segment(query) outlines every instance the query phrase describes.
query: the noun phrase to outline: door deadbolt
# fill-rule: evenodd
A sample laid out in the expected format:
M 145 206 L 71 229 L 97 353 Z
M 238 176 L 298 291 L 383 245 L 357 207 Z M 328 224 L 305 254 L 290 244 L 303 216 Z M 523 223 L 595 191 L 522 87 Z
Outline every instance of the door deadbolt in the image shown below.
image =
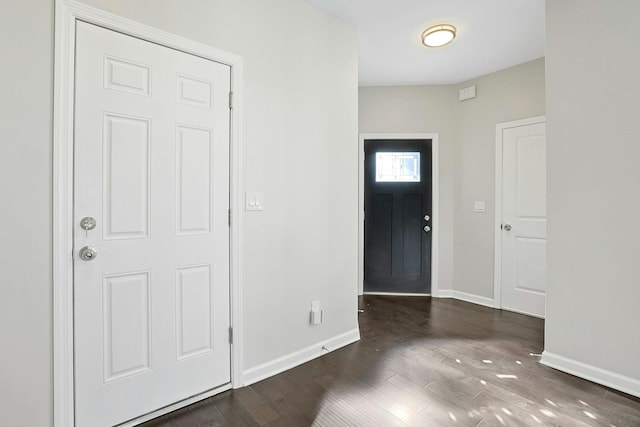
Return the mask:
M 91 217 L 83 217 L 80 222 L 80 226 L 83 230 L 87 231 L 92 230 L 96 227 L 96 222 L 95 218 Z
M 425 215 L 424 218 L 425 221 L 429 221 L 430 220 L 430 216 L 429 215 Z
M 89 261 L 94 260 L 97 256 L 97 249 L 93 247 L 89 246 L 86 246 L 79 250 L 79 258 L 85 261 Z

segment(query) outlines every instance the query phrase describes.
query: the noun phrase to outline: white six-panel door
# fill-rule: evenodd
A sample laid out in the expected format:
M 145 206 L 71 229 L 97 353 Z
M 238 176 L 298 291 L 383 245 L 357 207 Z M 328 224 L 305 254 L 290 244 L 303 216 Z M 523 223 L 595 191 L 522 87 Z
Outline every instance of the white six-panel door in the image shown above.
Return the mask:
M 167 405 L 230 382 L 229 305 L 229 114 L 230 67 L 79 21 L 77 28 L 74 145 L 74 295 L 76 415 L 77 426 L 109 426 L 124 422 Z M 80 248 L 94 247 L 98 255 L 87 261 L 79 257 Z M 96 227 L 84 231 L 79 224 L 84 217 L 96 218 Z
M 546 248 L 547 244 L 546 223 L 546 151 L 545 122 L 503 129 L 502 138 L 502 223 L 501 239 L 502 249 L 501 296 L 502 308 L 540 317 L 545 316 L 546 272 Z

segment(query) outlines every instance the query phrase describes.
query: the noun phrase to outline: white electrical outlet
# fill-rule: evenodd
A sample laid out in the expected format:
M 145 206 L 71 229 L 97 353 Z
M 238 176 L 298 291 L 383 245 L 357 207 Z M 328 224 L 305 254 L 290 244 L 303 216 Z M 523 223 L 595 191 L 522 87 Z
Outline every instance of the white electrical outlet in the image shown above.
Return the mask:
M 311 325 L 317 325 L 321 323 L 323 319 L 323 315 L 322 311 L 320 307 L 320 301 L 316 300 L 311 302 L 310 321 Z

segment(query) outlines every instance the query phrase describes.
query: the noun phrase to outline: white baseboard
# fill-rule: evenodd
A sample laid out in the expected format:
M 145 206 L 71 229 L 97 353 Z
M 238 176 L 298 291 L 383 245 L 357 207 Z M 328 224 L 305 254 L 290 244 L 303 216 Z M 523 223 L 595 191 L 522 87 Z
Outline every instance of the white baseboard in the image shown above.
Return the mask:
M 431 296 L 431 294 L 427 293 L 404 293 L 384 292 L 364 292 L 364 295 L 368 295 L 389 296 L 419 296 L 417 297 Z
M 436 298 L 454 298 L 453 296 L 453 292 L 455 292 L 451 289 L 439 289 L 437 293 L 437 294 L 432 295 Z
M 529 312 L 522 310 L 518 310 L 510 308 L 507 308 L 503 307 L 502 310 L 510 311 L 516 313 L 526 315 L 532 317 L 534 317 L 545 320 L 545 316 L 542 316 L 538 314 Z
M 444 289 L 438 291 L 438 298 L 451 298 L 459 300 L 492 308 L 495 308 L 494 300 L 490 298 L 475 295 L 459 291 L 448 289 Z
M 589 380 L 634 396 L 640 397 L 640 380 L 626 376 L 594 366 L 558 355 L 544 350 L 540 363 L 546 366 Z
M 323 348 L 324 347 L 330 352 L 360 340 L 360 336 L 359 329 L 355 329 L 345 333 L 302 349 L 266 363 L 244 371 L 243 376 L 243 385 L 247 386 L 305 363 L 327 353 Z

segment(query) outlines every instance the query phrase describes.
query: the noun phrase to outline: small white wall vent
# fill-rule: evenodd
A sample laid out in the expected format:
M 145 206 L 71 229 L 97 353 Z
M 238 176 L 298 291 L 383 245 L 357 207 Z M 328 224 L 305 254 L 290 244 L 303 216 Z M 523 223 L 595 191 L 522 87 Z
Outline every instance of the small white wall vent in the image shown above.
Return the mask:
M 474 85 L 475 86 L 470 86 L 459 90 L 459 101 L 463 101 L 477 97 L 476 96 L 476 86 Z

